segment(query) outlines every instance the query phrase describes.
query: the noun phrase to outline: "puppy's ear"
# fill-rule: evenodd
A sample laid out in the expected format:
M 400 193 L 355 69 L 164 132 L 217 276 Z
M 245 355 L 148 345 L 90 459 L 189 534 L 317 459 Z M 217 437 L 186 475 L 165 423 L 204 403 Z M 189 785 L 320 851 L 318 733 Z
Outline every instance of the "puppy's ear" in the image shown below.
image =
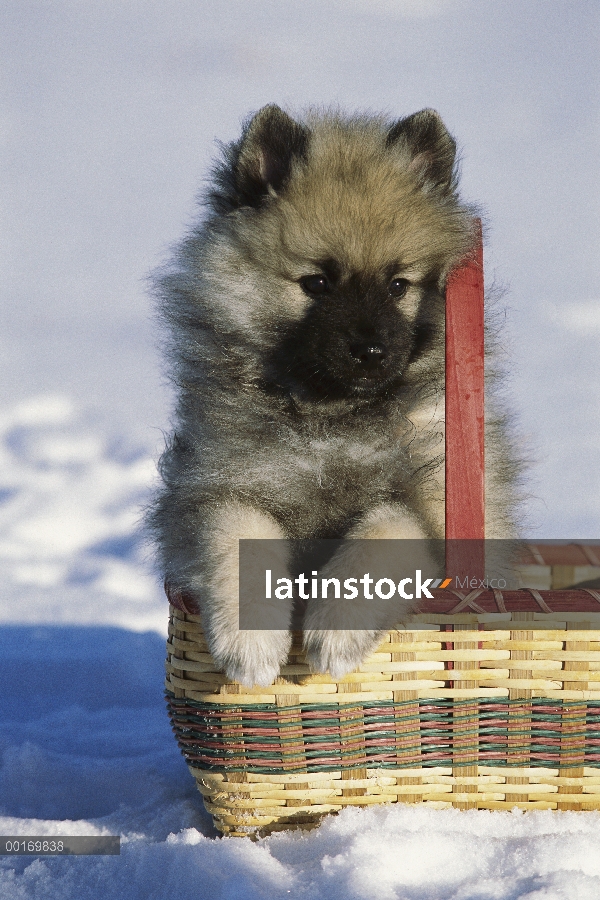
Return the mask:
M 424 109 L 395 123 L 388 132 L 385 146 L 392 147 L 396 146 L 407 151 L 410 159 L 409 169 L 416 173 L 424 186 L 447 192 L 452 190 L 456 184 L 455 169 L 456 143 L 447 130 L 439 114 L 434 109 Z
M 235 174 L 236 185 L 241 205 L 259 206 L 271 189 L 276 192 L 284 186 L 290 175 L 294 159 L 306 157 L 309 132 L 305 127 L 297 123 L 276 105 L 269 105 L 262 108 L 250 121 L 246 126 L 240 142 Z

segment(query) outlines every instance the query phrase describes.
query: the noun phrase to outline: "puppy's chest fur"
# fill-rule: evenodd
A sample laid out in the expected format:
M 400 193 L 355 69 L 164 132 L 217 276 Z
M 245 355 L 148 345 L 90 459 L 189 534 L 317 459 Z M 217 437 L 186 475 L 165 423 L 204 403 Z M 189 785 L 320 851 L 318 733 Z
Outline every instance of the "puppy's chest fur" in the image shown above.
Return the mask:
M 414 506 L 419 490 L 441 466 L 443 450 L 443 426 L 437 405 L 433 404 L 405 413 L 397 407 L 383 411 L 357 411 L 355 415 L 317 421 L 312 417 L 297 420 L 275 419 L 262 429 L 260 441 L 244 442 L 238 420 L 236 434 L 232 433 L 226 469 L 226 487 L 230 496 L 258 506 L 275 517 L 284 527 L 290 538 L 342 537 L 363 511 L 381 503 L 399 502 Z M 198 459 L 200 478 L 208 485 L 212 480 L 210 442 Z M 221 460 L 220 481 L 224 473 L 222 449 L 225 442 L 220 438 L 218 450 Z

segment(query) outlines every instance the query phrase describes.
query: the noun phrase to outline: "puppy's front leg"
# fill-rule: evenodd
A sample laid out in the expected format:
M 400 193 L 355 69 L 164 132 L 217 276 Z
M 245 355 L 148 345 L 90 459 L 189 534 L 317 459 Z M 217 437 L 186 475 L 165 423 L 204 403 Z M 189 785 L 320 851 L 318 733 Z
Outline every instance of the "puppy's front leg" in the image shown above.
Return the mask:
M 411 600 L 404 600 L 396 593 L 387 600 L 374 596 L 372 600 L 359 596 L 352 600 L 344 599 L 340 592 L 340 598 L 330 597 L 309 601 L 305 620 L 304 643 L 312 669 L 323 673 L 328 671 L 335 679 L 357 668 L 366 656 L 376 648 L 387 630 L 397 624 L 410 609 Z M 424 539 L 425 535 L 421 527 L 407 508 L 395 504 L 377 506 L 361 520 L 348 535 L 348 540 L 323 569 L 324 578 L 337 578 L 341 585 L 350 573 L 375 571 L 373 565 L 397 580 L 402 577 L 402 572 L 395 570 L 394 559 L 389 559 L 389 546 L 382 545 L 381 559 L 377 559 L 377 548 L 352 539 Z M 428 574 L 433 574 L 435 562 L 429 562 L 425 546 L 420 556 Z
M 204 563 L 195 593 L 200 596 L 202 619 L 211 654 L 229 678 L 247 686 L 271 684 L 279 673 L 280 667 L 286 661 L 291 642 L 290 628 L 292 600 L 267 599 L 263 596 L 239 596 L 239 539 L 280 539 L 275 552 L 281 554 L 280 567 L 287 568 L 287 550 L 282 530 L 270 515 L 235 501 L 215 508 L 208 517 L 201 539 Z M 245 622 L 251 622 L 255 628 L 244 630 L 240 629 L 240 619 Z

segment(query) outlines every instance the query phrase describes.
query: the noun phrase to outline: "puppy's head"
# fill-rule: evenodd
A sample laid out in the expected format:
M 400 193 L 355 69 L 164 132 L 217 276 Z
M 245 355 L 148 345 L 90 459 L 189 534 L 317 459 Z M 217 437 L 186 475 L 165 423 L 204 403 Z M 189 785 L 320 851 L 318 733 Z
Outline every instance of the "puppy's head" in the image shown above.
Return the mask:
M 440 298 L 448 271 L 468 252 L 473 240 L 473 218 L 456 196 L 455 144 L 436 112 L 427 109 L 392 124 L 380 118 L 314 115 L 299 124 L 276 106 L 267 106 L 249 122 L 240 141 L 227 149 L 227 163 L 217 171 L 217 187 L 211 198 L 216 215 L 208 277 L 213 279 L 213 296 L 225 315 L 262 347 L 267 378 L 318 397 L 364 396 L 384 392 L 402 377 L 413 359 L 422 353 L 440 318 Z

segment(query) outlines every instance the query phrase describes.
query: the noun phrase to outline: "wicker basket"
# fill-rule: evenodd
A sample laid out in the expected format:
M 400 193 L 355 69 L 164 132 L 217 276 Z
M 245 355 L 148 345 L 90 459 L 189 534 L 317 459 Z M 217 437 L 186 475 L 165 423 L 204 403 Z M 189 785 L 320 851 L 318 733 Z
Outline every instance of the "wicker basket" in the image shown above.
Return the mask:
M 461 808 L 587 810 L 600 808 L 600 592 L 594 591 L 527 591 L 437 592 L 402 630 L 393 630 L 358 670 L 336 681 L 327 676 L 310 674 L 299 645 L 293 648 L 287 665 L 272 687 L 247 689 L 228 680 L 215 666 L 204 640 L 199 617 L 171 606 L 166 685 L 170 716 L 180 746 L 218 830 L 231 835 L 265 834 L 290 827 L 309 827 L 344 806 L 402 802 Z

